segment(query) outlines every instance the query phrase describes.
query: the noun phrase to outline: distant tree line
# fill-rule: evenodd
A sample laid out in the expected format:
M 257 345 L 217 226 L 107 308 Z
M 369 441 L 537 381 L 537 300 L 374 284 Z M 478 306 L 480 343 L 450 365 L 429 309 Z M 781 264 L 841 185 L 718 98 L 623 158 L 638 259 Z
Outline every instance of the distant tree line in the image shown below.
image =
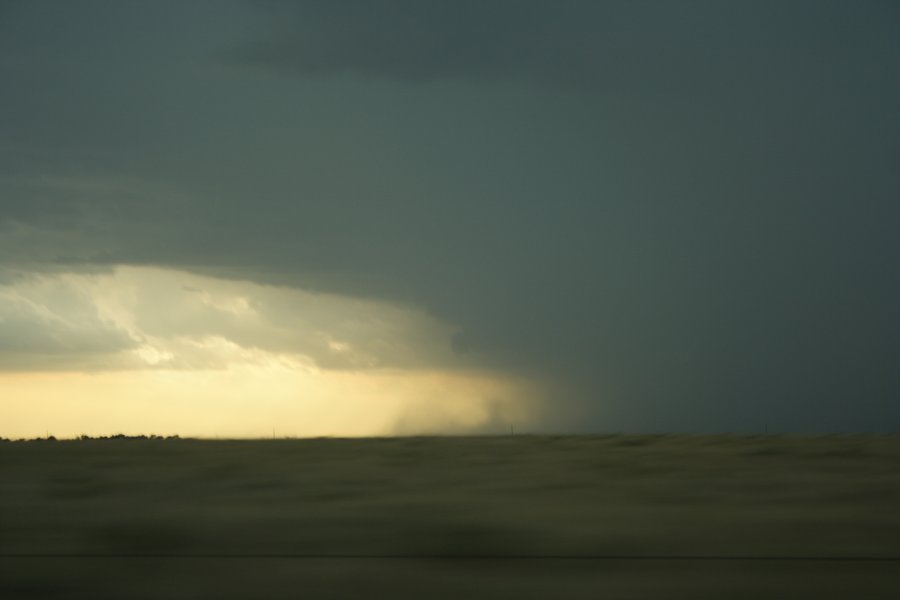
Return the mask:
M 79 441 L 92 441 L 96 440 L 113 441 L 130 440 L 134 441 L 141 440 L 175 440 L 182 439 L 177 435 L 166 436 L 152 435 L 141 435 L 131 436 L 122 434 L 118 434 L 106 436 L 91 436 L 82 434 L 74 438 Z M 13 440 L 0 437 L 0 442 L 24 441 L 25 442 L 53 442 L 58 441 L 55 436 L 50 435 L 39 438 Z
M 122 434 L 116 434 L 109 436 L 102 436 L 94 437 L 86 435 L 82 435 L 78 436 L 77 440 L 174 440 L 181 438 L 177 435 L 166 436 L 152 435 L 145 435 L 129 436 Z

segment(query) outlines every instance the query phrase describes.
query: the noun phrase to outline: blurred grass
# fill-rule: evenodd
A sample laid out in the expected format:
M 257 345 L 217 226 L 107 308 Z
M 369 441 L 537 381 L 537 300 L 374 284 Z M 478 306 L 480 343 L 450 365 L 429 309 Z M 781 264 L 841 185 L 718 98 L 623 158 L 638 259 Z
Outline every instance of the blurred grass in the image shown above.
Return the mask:
M 500 555 L 609 555 L 900 556 L 900 437 L 896 436 L 524 436 L 482 437 L 220 441 L 142 439 L 0 442 L 0 554 L 111 554 L 118 555 L 249 554 L 467 556 Z M 64 575 L 69 565 L 32 562 L 12 569 L 13 558 L 0 559 L 0 590 L 53 598 L 58 581 L 70 596 L 76 590 L 102 592 L 112 578 L 101 565 Z M 165 572 L 177 572 L 201 598 L 204 586 L 185 566 L 166 565 Z M 890 569 L 875 567 L 874 591 L 894 584 Z M 144 582 L 156 570 L 130 565 L 127 580 Z M 227 571 L 245 583 L 253 579 L 248 566 Z M 536 578 L 546 566 L 517 571 L 517 577 Z M 621 568 L 609 577 L 625 580 L 630 568 Z M 147 597 L 137 588 L 115 597 Z M 782 567 L 771 567 L 757 577 L 775 576 Z M 683 567 L 667 570 L 673 582 Z M 306 567 L 308 578 L 326 577 Z M 827 579 L 834 570 L 821 569 L 819 577 Z M 823 594 L 840 588 L 831 583 Z

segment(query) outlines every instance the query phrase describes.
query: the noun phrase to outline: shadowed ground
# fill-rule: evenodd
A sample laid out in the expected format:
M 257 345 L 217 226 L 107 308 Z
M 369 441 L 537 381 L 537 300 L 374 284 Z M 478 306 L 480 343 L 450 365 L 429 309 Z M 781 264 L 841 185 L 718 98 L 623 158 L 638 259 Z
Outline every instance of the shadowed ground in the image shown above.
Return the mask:
M 715 598 L 727 591 L 731 597 L 900 598 L 900 436 L 562 436 L 506 437 L 282 440 L 256 441 L 118 440 L 4 442 L 0 451 L 0 597 L 181 598 L 312 597 L 514 597 Z

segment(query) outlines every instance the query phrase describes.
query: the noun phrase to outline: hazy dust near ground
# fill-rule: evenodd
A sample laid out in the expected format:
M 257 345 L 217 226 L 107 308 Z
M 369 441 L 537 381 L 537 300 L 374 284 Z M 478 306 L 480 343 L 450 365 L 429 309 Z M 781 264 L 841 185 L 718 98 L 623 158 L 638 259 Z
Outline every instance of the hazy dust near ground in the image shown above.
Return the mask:
M 0 597 L 183 598 L 315 597 L 522 597 L 714 598 L 727 591 L 732 597 L 900 598 L 900 561 L 736 560 L 612 560 L 603 557 L 900 557 L 900 436 L 637 436 L 515 437 L 282 440 L 260 441 L 131 440 L 0 443 Z

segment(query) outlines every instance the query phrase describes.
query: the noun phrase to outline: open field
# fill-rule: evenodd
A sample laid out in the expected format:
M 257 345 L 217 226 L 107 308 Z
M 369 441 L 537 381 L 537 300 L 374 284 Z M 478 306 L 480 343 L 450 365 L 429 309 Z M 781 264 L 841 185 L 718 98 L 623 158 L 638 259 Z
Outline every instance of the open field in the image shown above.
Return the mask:
M 900 598 L 900 436 L 534 436 L 238 441 L 118 440 L 3 442 L 0 447 L 0 594 L 3 598 L 278 598 L 311 597 L 718 598 L 727 592 L 731 598 Z

